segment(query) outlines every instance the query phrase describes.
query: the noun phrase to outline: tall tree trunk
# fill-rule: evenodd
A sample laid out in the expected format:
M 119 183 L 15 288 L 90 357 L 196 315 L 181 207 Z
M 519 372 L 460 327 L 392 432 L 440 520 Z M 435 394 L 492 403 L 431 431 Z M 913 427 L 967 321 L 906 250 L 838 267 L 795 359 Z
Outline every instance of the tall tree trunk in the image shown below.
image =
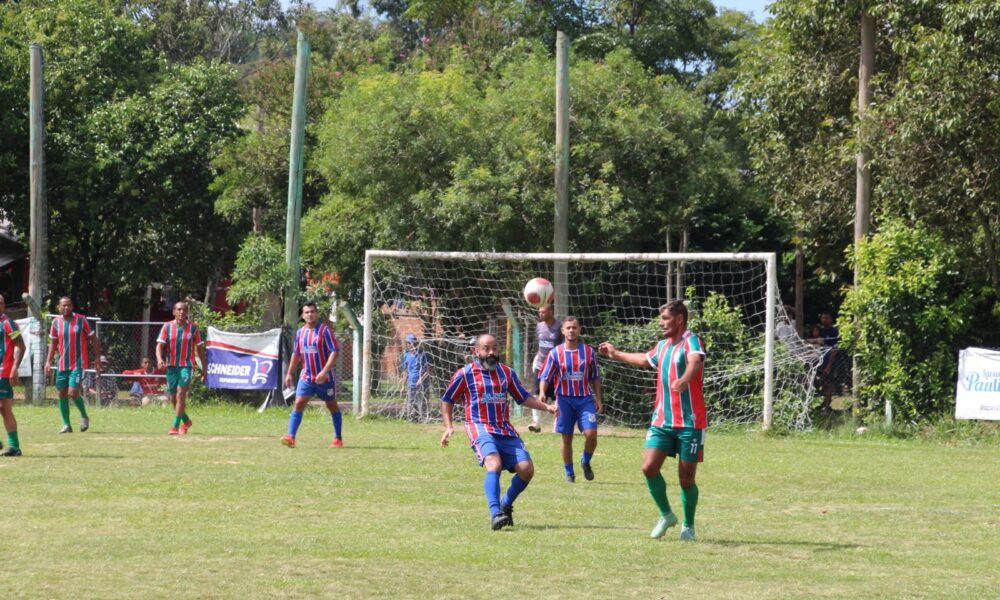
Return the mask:
M 986 247 L 987 257 L 987 266 L 995 290 L 998 296 L 1000 296 L 1000 267 L 998 264 L 996 250 L 996 242 L 993 234 L 989 217 L 980 207 L 976 211 L 980 220 L 980 224 L 983 230 Z

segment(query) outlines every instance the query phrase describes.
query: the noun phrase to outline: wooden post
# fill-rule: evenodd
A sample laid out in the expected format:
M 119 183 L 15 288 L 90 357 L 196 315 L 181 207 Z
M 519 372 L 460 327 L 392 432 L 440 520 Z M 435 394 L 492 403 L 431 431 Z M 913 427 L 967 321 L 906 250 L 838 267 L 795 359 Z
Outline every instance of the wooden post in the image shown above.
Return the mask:
M 45 388 L 44 365 L 47 348 L 42 307 L 47 283 L 47 223 L 48 215 L 45 188 L 44 155 L 44 111 L 43 107 L 44 89 L 42 45 L 33 42 L 30 46 L 30 139 L 29 144 L 30 166 L 30 262 L 28 294 L 33 302 L 28 303 L 36 308 L 40 334 L 37 352 L 33 354 L 31 400 L 32 404 L 42 404 L 45 399 Z

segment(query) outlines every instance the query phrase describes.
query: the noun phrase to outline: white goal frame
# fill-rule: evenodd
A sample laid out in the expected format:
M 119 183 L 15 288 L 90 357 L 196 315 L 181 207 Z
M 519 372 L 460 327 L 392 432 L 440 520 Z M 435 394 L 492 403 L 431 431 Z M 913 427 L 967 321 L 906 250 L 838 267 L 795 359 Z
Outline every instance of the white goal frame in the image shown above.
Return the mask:
M 773 407 L 775 325 L 777 289 L 777 267 L 776 254 L 772 252 L 740 253 L 522 253 L 409 251 L 368 249 L 365 255 L 364 279 L 363 338 L 360 417 L 367 416 L 371 387 L 371 360 L 373 304 L 373 282 L 372 263 L 374 258 L 423 259 L 441 259 L 475 261 L 486 260 L 527 260 L 561 262 L 650 261 L 753 262 L 764 263 L 766 274 L 766 296 L 765 341 L 762 429 L 767 430 L 772 425 Z

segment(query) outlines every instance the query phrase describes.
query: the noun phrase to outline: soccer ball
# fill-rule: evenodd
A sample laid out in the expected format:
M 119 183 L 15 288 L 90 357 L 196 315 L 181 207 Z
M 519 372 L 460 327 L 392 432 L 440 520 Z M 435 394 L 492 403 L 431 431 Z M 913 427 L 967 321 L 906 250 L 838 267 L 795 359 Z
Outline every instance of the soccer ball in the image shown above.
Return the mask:
M 552 284 L 546 279 L 541 277 L 537 277 L 529 281 L 525 286 L 523 292 L 523 297 L 528 304 L 535 308 L 540 308 L 551 303 L 554 293 Z

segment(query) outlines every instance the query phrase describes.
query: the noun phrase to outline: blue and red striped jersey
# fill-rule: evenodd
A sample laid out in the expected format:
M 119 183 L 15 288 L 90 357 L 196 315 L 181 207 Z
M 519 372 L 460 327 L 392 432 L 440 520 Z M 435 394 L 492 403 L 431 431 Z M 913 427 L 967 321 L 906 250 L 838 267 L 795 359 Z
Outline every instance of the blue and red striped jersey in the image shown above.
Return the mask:
M 513 369 L 499 362 L 493 371 L 483 369 L 477 360 L 455 372 L 441 400 L 450 403 L 461 402 L 465 412 L 465 429 L 470 442 L 474 444 L 477 438 L 485 433 L 509 436 L 519 436 L 509 420 L 510 411 L 506 396 L 510 394 L 519 405 L 532 396 L 522 384 Z
M 194 367 L 195 361 L 195 347 L 202 344 L 199 329 L 195 323 L 188 321 L 183 328 L 174 320 L 164 323 L 156 342 L 165 344 L 169 352 L 167 363 L 167 367 Z M 202 368 L 208 368 L 204 364 Z
M 50 330 L 50 338 L 54 340 L 58 357 L 57 369 L 63 371 L 89 368 L 90 364 L 88 349 L 90 336 L 94 334 L 85 316 L 74 312 L 68 320 L 61 315 L 54 318 Z
M 593 347 L 581 342 L 575 350 L 568 349 L 564 343 L 557 346 L 549 353 L 539 379 L 549 383 L 556 396 L 565 397 L 569 396 L 580 397 L 585 397 L 593 394 L 591 382 L 601 379 L 596 359 L 596 353 Z
M 304 326 L 297 331 L 294 344 L 293 354 L 299 357 L 303 365 L 300 374 L 300 379 L 311 383 L 324 367 L 331 354 L 340 350 L 337 340 L 331 328 L 324 323 L 320 322 L 315 327 L 311 328 Z M 334 382 L 334 370 L 329 371 L 329 382 Z

